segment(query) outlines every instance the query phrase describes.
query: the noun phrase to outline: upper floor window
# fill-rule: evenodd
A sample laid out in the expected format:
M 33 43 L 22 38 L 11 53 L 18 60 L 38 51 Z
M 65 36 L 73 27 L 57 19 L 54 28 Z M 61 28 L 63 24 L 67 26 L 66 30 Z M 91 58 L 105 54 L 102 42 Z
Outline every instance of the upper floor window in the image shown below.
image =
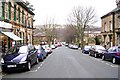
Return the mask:
M 5 15 L 5 2 L 2 2 L 2 19 L 4 19 Z
M 18 20 L 20 23 L 20 8 L 18 8 Z
M 113 22 L 109 21 L 109 25 L 110 31 L 113 31 L 112 23 Z
M 24 25 L 24 11 L 22 11 L 22 22 Z
M 107 25 L 105 21 L 104 26 L 104 30 L 106 33 L 107 29 Z
M 8 16 L 9 14 L 8 18 L 11 19 L 11 3 L 9 1 L 8 6 Z
M 14 5 L 14 21 L 16 21 L 16 5 Z
M 120 28 L 120 15 L 118 18 L 118 28 Z

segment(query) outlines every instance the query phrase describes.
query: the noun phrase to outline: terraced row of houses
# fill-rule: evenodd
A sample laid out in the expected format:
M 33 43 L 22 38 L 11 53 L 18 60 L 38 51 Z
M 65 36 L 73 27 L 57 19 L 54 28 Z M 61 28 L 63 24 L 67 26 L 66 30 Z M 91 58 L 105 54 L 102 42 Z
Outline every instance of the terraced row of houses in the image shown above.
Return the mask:
M 33 25 L 34 19 L 33 20 L 35 13 L 34 15 L 33 11 L 31 11 L 29 7 L 26 6 L 25 2 L 21 1 L 23 0 L 19 0 L 19 2 L 18 2 L 15 0 L 9 0 L 11 1 L 4 0 L 0 0 L 0 52 L 2 52 L 6 50 L 4 49 L 9 49 L 12 45 L 17 44 L 24 44 L 33 43 L 33 29 L 34 29 Z
M 112 46 L 116 46 L 120 45 L 120 0 L 116 0 L 116 3 L 117 7 L 108 13 L 101 17 L 102 23 L 102 28 L 101 32 L 103 41 L 103 44 L 101 44 L 107 48 L 111 47 Z

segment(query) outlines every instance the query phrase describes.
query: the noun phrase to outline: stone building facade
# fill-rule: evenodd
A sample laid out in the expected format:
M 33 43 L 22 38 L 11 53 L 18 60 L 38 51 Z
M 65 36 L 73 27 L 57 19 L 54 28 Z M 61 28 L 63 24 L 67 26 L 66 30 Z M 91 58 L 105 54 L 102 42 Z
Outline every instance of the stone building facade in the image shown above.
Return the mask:
M 4 43 L 7 50 L 8 49 L 12 46 L 13 42 L 15 44 L 21 44 L 19 45 L 31 43 L 32 45 L 33 41 L 33 20 L 34 22 L 33 18 L 35 14 L 26 6 L 24 2 L 20 0 L 19 2 L 15 2 L 15 0 L 5 1 L 7 0 L 0 0 L 1 1 L 0 4 L 0 46 L 1 50 L 2 50 Z
M 103 41 L 103 47 L 104 45 L 107 49 L 108 48 L 112 46 L 115 46 L 120 45 L 120 5 L 119 7 L 120 3 L 120 0 L 118 0 L 116 1 L 117 7 L 115 9 L 105 15 L 101 17 L 102 21 L 102 32 L 101 30 Z

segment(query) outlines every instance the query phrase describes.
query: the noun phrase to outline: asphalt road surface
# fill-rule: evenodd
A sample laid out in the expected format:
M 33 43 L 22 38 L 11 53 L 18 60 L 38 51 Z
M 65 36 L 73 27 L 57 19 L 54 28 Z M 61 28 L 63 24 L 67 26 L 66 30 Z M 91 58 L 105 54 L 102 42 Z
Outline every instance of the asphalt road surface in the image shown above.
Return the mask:
M 39 64 L 33 66 L 31 70 L 32 71 L 25 71 L 10 73 L 6 73 L 2 74 L 2 78 L 118 78 L 118 74 L 119 66 L 118 64 L 112 64 L 111 62 L 107 61 L 102 61 L 101 59 L 92 57 L 87 55 L 88 54 L 83 54 L 82 55 L 81 50 L 78 50 L 70 49 L 64 46 L 58 48 L 54 50 L 53 49 L 53 53 L 49 55 L 48 56 L 44 61 L 39 63 Z

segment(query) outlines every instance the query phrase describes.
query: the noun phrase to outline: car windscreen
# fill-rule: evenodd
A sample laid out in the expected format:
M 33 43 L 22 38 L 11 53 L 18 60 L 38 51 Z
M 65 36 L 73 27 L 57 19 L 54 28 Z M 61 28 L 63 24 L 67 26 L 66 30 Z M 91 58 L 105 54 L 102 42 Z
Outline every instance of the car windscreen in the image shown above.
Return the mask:
M 92 48 L 90 47 L 92 46 L 86 46 L 83 48 L 88 49 Z
M 21 46 L 19 49 L 18 53 L 24 54 L 28 52 L 28 47 L 26 46 Z
M 96 49 L 106 50 L 105 49 L 103 46 L 96 46 Z
M 15 47 L 11 47 L 7 52 L 7 54 L 11 54 L 18 53 L 19 49 L 20 48 Z

